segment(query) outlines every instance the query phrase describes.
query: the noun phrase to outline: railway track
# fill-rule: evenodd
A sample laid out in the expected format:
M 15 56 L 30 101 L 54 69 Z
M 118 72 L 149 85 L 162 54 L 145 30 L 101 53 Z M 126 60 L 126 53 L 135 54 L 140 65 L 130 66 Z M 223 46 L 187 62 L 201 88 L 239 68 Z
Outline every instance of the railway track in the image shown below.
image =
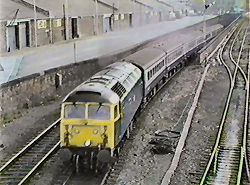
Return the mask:
M 58 150 L 60 145 L 59 136 L 59 131 L 60 119 L 58 119 L 28 144 L 14 156 L 3 165 L 0 169 L 0 185 L 12 185 L 16 184 L 20 185 L 26 183 L 30 178 L 49 157 L 53 153 Z
M 243 24 L 236 32 L 236 29 L 232 32 L 219 52 L 219 58 L 226 68 L 228 72 L 230 80 L 230 89 L 228 94 L 226 103 L 215 143 L 201 180 L 199 185 L 208 184 L 239 184 L 241 183 L 244 160 L 246 159 L 246 144 L 248 120 L 249 86 L 249 59 L 242 58 L 242 54 L 246 51 L 245 46 L 247 40 L 248 25 Z M 229 49 L 229 59 L 225 61 L 223 55 L 226 50 L 225 49 L 233 35 L 236 35 L 232 42 Z M 246 54 L 248 55 L 249 51 Z

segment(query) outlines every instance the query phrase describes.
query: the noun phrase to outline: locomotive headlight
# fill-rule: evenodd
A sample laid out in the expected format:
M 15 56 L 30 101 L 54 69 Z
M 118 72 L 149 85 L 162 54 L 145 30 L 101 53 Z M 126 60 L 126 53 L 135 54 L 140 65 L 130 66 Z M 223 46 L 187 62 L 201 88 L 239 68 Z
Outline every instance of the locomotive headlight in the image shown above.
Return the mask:
M 94 131 L 93 129 L 93 134 L 96 134 L 94 135 L 98 134 L 98 130 L 96 128 Z
M 90 146 L 91 145 L 91 141 L 89 140 L 88 139 L 85 143 L 85 146 Z

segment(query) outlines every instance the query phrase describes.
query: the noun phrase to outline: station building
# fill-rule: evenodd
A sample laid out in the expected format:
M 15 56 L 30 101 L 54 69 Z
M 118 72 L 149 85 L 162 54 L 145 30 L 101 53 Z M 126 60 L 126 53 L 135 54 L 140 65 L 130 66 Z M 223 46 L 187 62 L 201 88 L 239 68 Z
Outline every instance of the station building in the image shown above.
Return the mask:
M 175 7 L 169 0 L 86 0 L 82 1 L 76 0 L 55 0 L 51 1 L 37 0 L 0 0 L 1 13 L 0 14 L 0 22 L 1 28 L 0 41 L 1 45 L 0 49 L 0 53 L 11 52 L 29 47 L 36 47 L 61 42 L 66 40 L 82 38 L 91 36 L 104 34 L 108 32 L 117 31 L 139 26 L 156 23 L 162 21 L 171 20 L 185 16 L 190 9 L 185 3 L 175 3 Z

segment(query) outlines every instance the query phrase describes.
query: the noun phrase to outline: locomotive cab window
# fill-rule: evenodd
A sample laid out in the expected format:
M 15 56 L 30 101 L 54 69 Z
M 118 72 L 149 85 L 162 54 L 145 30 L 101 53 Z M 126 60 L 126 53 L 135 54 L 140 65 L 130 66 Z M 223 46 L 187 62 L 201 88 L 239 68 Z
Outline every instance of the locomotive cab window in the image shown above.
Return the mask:
M 85 105 L 73 104 L 69 104 L 71 105 L 65 105 L 64 112 L 64 117 L 67 119 L 85 119 Z
M 110 107 L 106 105 L 100 104 L 96 104 L 98 105 L 89 105 L 88 108 L 88 119 L 93 120 L 110 120 Z

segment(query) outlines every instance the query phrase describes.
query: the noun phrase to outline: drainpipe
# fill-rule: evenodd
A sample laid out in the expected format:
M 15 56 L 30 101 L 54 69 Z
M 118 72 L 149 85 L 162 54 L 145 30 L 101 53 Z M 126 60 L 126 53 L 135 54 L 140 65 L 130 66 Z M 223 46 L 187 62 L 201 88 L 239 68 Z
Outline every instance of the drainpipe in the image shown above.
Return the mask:
M 66 21 L 65 22 L 66 26 L 65 24 L 66 30 L 65 29 L 66 32 L 66 40 L 69 40 L 69 11 L 68 0 L 65 0 L 65 15 Z

